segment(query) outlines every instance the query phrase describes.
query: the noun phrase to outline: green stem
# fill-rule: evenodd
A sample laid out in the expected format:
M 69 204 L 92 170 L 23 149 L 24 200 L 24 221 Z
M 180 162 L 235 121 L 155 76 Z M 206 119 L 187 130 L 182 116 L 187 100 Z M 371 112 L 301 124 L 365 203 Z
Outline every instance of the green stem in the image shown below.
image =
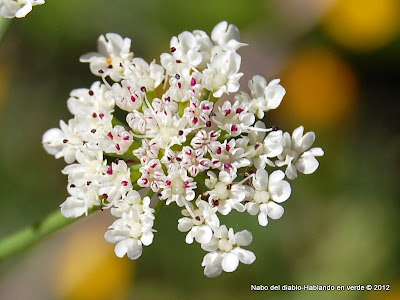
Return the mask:
M 161 212 L 165 205 L 165 200 L 158 199 L 157 202 L 155 209 L 154 215 L 155 217 L 155 222 L 157 221 L 159 217 Z
M 42 220 L 34 224 L 1 239 L 0 242 L 0 262 L 8 257 L 18 253 L 24 250 L 33 245 L 39 241 L 43 238 L 60 229 L 70 224 L 75 222 L 85 216 L 83 216 L 76 218 L 67 218 L 62 215 L 59 208 Z M 89 209 L 88 214 L 92 213 L 101 207 L 97 206 Z
M 205 89 L 201 95 L 200 100 L 207 100 L 209 98 L 210 92 L 210 91 Z

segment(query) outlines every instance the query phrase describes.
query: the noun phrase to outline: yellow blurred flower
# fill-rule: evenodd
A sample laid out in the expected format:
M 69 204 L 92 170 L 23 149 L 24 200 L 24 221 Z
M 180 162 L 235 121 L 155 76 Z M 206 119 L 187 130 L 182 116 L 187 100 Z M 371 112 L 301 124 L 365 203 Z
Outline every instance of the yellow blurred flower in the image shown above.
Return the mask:
M 79 231 L 75 230 L 65 242 L 56 258 L 56 269 L 55 284 L 59 298 L 63 299 L 80 300 L 88 300 L 92 299 L 101 300 L 123 299 L 131 287 L 134 281 L 133 267 L 134 263 L 128 259 L 121 259 L 115 256 L 112 245 L 106 242 L 103 237 L 105 226 L 101 222 L 89 223 L 85 222 L 85 224 L 79 224 Z
M 357 96 L 357 81 L 355 75 L 352 70 L 346 62 L 334 53 L 326 49 L 320 48 L 311 48 L 295 55 L 289 63 L 287 68 L 282 77 L 282 84 L 286 89 L 287 93 L 280 107 L 276 112 L 280 118 L 285 120 L 294 125 L 299 124 L 312 125 L 318 127 L 333 127 L 354 113 L 355 104 Z M 291 119 L 285 119 L 288 115 Z
M 338 0 L 333 6 L 331 10 L 327 15 L 324 21 L 324 27 L 327 33 L 337 42 L 351 49 L 359 51 L 366 51 L 378 48 L 388 43 L 395 37 L 398 32 L 400 21 L 400 2 L 396 0 Z

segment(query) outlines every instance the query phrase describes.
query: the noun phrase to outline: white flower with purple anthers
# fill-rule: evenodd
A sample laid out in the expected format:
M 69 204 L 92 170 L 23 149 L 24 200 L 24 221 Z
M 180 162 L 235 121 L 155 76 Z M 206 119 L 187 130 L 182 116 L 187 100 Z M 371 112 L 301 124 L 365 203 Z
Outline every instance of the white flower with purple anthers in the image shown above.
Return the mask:
M 124 39 L 116 33 L 108 33 L 108 34 L 100 36 L 98 40 L 98 52 L 93 52 L 80 56 L 80 62 L 90 63 L 90 69 L 94 75 L 103 77 L 110 76 L 111 79 L 115 81 L 120 81 L 124 76 L 126 74 L 134 54 L 130 51 L 131 41 L 128 37 Z
M 218 179 L 214 172 L 210 171 L 206 173 L 210 178 L 205 180 L 205 185 L 210 189 L 206 193 L 209 197 L 209 201 L 210 205 L 216 206 L 218 210 L 222 215 L 226 215 L 231 212 L 232 208 L 240 212 L 243 212 L 245 208 L 242 202 L 245 197 L 245 193 L 243 187 L 239 184 L 234 184 L 233 181 L 236 177 L 236 173 L 229 173 L 225 171 L 220 171 Z
M 255 254 L 242 248 L 252 242 L 252 234 L 246 230 L 235 233 L 220 222 L 220 217 L 235 211 L 256 216 L 260 225 L 267 226 L 268 218 L 279 219 L 283 213 L 281 203 L 287 200 L 291 193 L 290 183 L 284 178 L 294 179 L 298 173 L 311 174 L 319 166 L 315 157 L 323 155 L 322 148 L 310 148 L 316 138 L 313 132 L 303 135 L 303 127 L 296 128 L 292 136 L 261 120 L 268 111 L 277 108 L 286 92 L 277 79 L 268 82 L 258 74 L 248 82 L 249 93 L 240 89 L 239 79 L 244 74 L 240 72 L 241 56 L 237 51 L 247 44 L 240 42 L 238 28 L 223 21 L 212 30 L 211 37 L 201 30 L 187 31 L 172 38 L 168 53 L 160 54 L 160 65 L 154 60 L 149 64 L 141 58 L 134 58 L 130 48 L 131 40 L 112 33 L 98 39 L 98 52 L 82 56 L 81 61 L 90 63 L 90 70 L 104 80 L 93 83 L 89 89 L 72 90 L 67 106 L 74 117 L 67 122 L 60 121 L 60 128 L 49 129 L 43 136 L 43 145 L 47 152 L 58 158 L 63 157 L 68 165 L 62 172 L 68 176 L 68 191 L 70 195 L 61 206 L 61 213 L 66 217 L 77 217 L 89 213 L 96 208 L 109 209 L 117 219 L 105 234 L 105 240 L 115 244 L 115 254 L 119 257 L 127 256 L 136 260 L 142 253 L 143 247 L 152 244 L 155 222 L 164 205 L 181 207 L 183 216 L 178 221 L 178 230 L 186 233 L 186 243 L 197 243 L 208 252 L 203 259 L 204 274 L 209 277 L 236 270 L 239 263 L 250 264 L 255 261 Z M 218 103 L 224 94 L 223 103 Z

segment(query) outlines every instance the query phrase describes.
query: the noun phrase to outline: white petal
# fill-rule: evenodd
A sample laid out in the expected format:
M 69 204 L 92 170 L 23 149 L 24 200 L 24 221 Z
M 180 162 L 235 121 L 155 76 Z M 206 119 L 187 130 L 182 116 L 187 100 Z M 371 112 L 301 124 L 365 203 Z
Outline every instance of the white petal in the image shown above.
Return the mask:
M 64 136 L 64 133 L 58 128 L 54 128 L 47 130 L 44 134 L 42 138 L 42 143 L 45 149 L 48 153 L 52 155 L 56 155 L 58 152 L 62 150 L 63 146 L 61 142 Z
M 193 223 L 191 219 L 189 218 L 182 218 L 178 220 L 178 230 L 182 232 L 186 232 L 190 230 L 193 226 Z
M 252 236 L 251 232 L 247 231 L 246 229 L 235 234 L 235 244 L 242 246 L 246 246 L 250 244 L 252 241 Z
M 271 173 L 269 178 L 270 184 L 270 185 L 274 183 L 280 182 L 285 176 L 285 175 L 282 170 L 278 170 L 276 171 L 275 171 Z
M 104 237 L 107 242 L 113 243 L 117 243 L 123 240 L 128 239 L 130 238 L 129 233 L 128 231 L 124 230 L 109 230 L 105 233 Z
M 188 244 L 192 244 L 194 240 L 193 237 L 193 230 L 190 230 L 186 236 L 185 238 L 185 242 Z
M 214 253 L 209 253 L 205 255 L 204 260 L 203 258 L 202 266 L 205 266 L 204 273 L 206 276 L 212 278 L 217 276 L 221 274 L 222 270 L 221 263 L 223 257 L 220 253 L 212 252 Z
M 61 207 L 61 212 L 64 217 L 71 218 L 75 218 L 80 216 L 87 212 L 86 204 L 84 200 L 78 199 L 74 197 L 68 197 L 65 202 L 60 205 Z
M 147 246 L 151 244 L 153 240 L 154 235 L 152 231 L 147 231 L 143 233 L 142 234 L 140 241 L 141 241 L 143 245 Z
M 21 18 L 26 16 L 32 9 L 32 5 L 30 1 L 27 1 L 25 5 L 20 9 L 16 12 L 15 16 L 18 18 Z
M 323 149 L 322 149 L 318 147 L 317 148 L 313 148 L 308 151 L 314 156 L 323 156 L 324 154 L 324 153 Z
M 265 205 L 267 205 L 268 215 L 271 219 L 277 219 L 281 218 L 284 212 L 284 208 L 280 205 L 272 201 L 270 201 Z
M 239 264 L 239 260 L 237 256 L 235 254 L 231 253 L 227 253 L 224 257 L 221 264 L 222 268 L 225 272 L 232 272 L 236 270 Z
M 303 135 L 304 128 L 305 127 L 301 126 L 297 128 L 293 131 L 292 136 L 292 138 L 296 145 L 300 145 L 301 144 L 300 141 Z
M 297 178 L 297 174 L 296 167 L 292 164 L 290 163 L 287 168 L 285 172 L 287 178 L 291 179 L 292 180 L 296 178 Z
M 297 170 L 302 173 L 305 174 L 310 174 L 314 172 L 318 167 L 319 165 L 319 163 L 315 157 L 309 152 L 305 152 L 296 162 L 295 165 Z
M 211 239 L 213 235 L 213 233 L 210 227 L 206 225 L 202 225 L 201 227 L 200 225 L 196 231 L 196 235 L 195 238 L 197 242 L 201 244 L 210 242 Z
M 231 183 L 232 181 L 232 177 L 229 173 L 225 171 L 221 171 L 219 175 L 219 180 L 224 183 L 227 184 Z
M 258 221 L 261 226 L 267 226 L 268 224 L 268 217 L 266 213 L 260 211 L 258 215 Z
M 259 191 L 267 190 L 268 188 L 268 172 L 264 169 L 258 169 L 256 172 L 255 180 L 253 180 L 253 185 L 256 190 Z
M 129 248 L 133 245 L 133 239 L 125 239 L 116 244 L 114 251 L 115 251 L 116 256 L 121 258 L 127 253 Z
M 254 215 L 258 214 L 259 210 L 259 204 L 253 202 L 250 202 L 246 203 L 246 208 L 248 212 L 250 215 Z
M 300 152 L 304 152 L 305 151 L 311 147 L 315 140 L 315 133 L 313 132 L 307 132 L 303 137 L 300 142 L 302 144 L 298 145 L 300 146 Z
M 291 188 L 289 183 L 283 180 L 270 185 L 269 188 L 270 194 L 272 199 L 277 202 L 280 203 L 287 200 L 290 196 L 291 192 Z
M 256 259 L 256 257 L 253 252 L 238 247 L 231 251 L 234 252 L 236 254 L 239 259 L 239 261 L 245 264 L 252 264 Z
M 265 78 L 259 75 L 254 75 L 256 76 L 253 76 L 252 80 L 250 80 L 248 85 L 251 92 L 252 97 L 255 98 L 263 97 L 264 95 L 264 90 L 267 85 L 267 82 Z

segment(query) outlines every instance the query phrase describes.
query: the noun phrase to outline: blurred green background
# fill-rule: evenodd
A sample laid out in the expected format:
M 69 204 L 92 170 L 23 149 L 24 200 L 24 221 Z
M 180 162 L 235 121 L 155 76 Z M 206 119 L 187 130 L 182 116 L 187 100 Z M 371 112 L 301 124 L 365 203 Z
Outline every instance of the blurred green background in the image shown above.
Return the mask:
M 87 65 L 79 64 L 79 55 L 95 50 L 98 35 L 112 31 L 132 39 L 132 49 L 136 56 L 150 61 L 169 49 L 169 38 L 185 30 L 201 29 L 209 33 L 215 24 L 225 19 L 239 27 L 242 40 L 250 45 L 241 49 L 243 72 L 242 89 L 247 90 L 247 80 L 258 73 L 270 80 L 279 77 L 287 93 L 281 106 L 269 116 L 268 122 L 290 132 L 300 125 L 317 133 L 316 145 L 325 149 L 325 156 L 320 159 L 320 167 L 315 174 L 300 177 L 292 183 L 292 197 L 284 204 L 285 213 L 281 220 L 271 222 L 265 229 L 259 226 L 256 219 L 246 214 L 233 214 L 224 220 L 236 230 L 249 229 L 253 234 L 253 242 L 248 248 L 256 253 L 257 259 L 253 265 L 240 265 L 236 272 L 209 279 L 204 276 L 201 262 L 205 252 L 196 245 L 187 245 L 184 240 L 185 235 L 177 230 L 178 207 L 171 207 L 164 210 L 156 226 L 157 232 L 153 245 L 145 247 L 142 257 L 136 262 L 115 258 L 112 245 L 104 241 L 103 235 L 112 220 L 108 212 L 100 212 L 61 231 L 30 250 L 0 264 L 0 299 L 185 299 L 225 299 L 237 297 L 285 299 L 400 299 L 400 214 L 399 194 L 400 138 L 398 81 L 400 77 L 400 2 L 396 0 L 285 0 L 167 1 L 88 0 L 50 1 L 37 7 L 24 19 L 14 20 L 0 46 L 0 135 L 3 139 L 0 148 L 0 238 L 40 219 L 58 207 L 67 197 L 67 178 L 60 173 L 65 163 L 46 154 L 41 145 L 42 134 L 49 128 L 57 127 L 60 119 L 67 121 L 71 116 L 65 106 L 71 89 L 90 86 L 97 78 L 91 75 Z M 390 284 L 391 292 L 250 292 L 250 284 L 315 284 L 326 285 L 375 284 Z

